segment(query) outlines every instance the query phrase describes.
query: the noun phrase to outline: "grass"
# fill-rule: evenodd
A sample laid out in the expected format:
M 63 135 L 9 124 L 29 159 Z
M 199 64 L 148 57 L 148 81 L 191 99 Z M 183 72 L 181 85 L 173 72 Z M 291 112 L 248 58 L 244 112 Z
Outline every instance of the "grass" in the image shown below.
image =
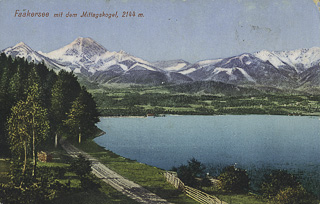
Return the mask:
M 135 204 L 136 202 L 123 194 L 104 182 L 97 178 L 94 179 L 100 186 L 100 188 L 92 189 L 88 190 L 83 190 L 79 189 L 74 191 L 54 200 L 53 199 L 53 204 L 98 204 L 103 203 L 107 204 L 116 203 L 124 203 Z M 53 155 L 53 162 L 49 162 L 45 163 L 41 162 L 38 163 L 39 166 L 60 167 L 68 167 L 71 159 L 67 154 L 61 147 L 55 148 L 50 145 L 43 148 Z M 70 179 L 71 187 L 76 189 L 80 187 L 80 181 L 77 177 L 73 172 L 67 172 L 63 179 L 58 179 L 62 183 L 67 183 Z
M 65 184 L 70 181 L 72 190 L 71 192 L 68 192 L 52 201 L 53 204 L 98 204 L 102 203 L 106 204 L 121 203 L 135 204 L 138 203 L 129 198 L 109 185 L 97 178 L 94 180 L 101 186 L 98 188 L 87 190 L 80 189 L 80 181 L 75 173 L 67 171 L 63 178 L 59 178 L 58 181 Z M 71 158 L 67 154 L 61 147 L 55 148 L 50 144 L 43 147 L 42 150 L 46 150 L 46 151 L 53 155 L 53 161 L 44 163 L 45 162 L 38 162 L 39 167 L 45 166 L 50 167 L 63 167 L 68 168 Z M 9 171 L 10 165 L 10 160 L 0 159 L 0 183 L 7 183 L 11 180 L 7 175 Z
M 115 154 L 113 152 L 106 150 L 102 147 L 98 145 L 92 140 L 88 140 L 80 144 L 74 144 L 79 148 L 95 157 L 108 167 L 126 178 L 144 187 L 162 198 L 167 200 L 173 203 L 198 203 L 193 200 L 189 198 L 183 193 L 175 188 L 170 184 L 166 180 L 163 175 L 164 171 L 155 167 L 144 164 L 131 160 L 125 158 Z
M 230 193 L 223 193 L 218 190 L 217 187 L 211 186 L 213 187 L 202 187 L 203 191 L 209 194 L 213 195 L 217 197 L 221 200 L 226 202 L 230 204 L 234 203 L 239 204 L 261 204 L 270 203 L 269 201 L 258 195 L 251 193 L 234 194 Z
M 96 189 L 84 190 L 79 191 L 70 193 L 62 197 L 56 199 L 51 203 L 56 204 L 101 204 L 99 203 L 110 204 L 121 203 L 136 204 L 137 202 L 129 198 L 109 185 L 101 181 L 100 179 L 96 178 L 96 182 L 100 185 L 100 188 Z M 78 181 L 77 185 L 80 185 L 80 182 Z
M 254 195 L 246 194 L 235 194 L 223 195 L 220 194 L 216 195 L 218 198 L 230 204 L 232 203 L 241 204 L 263 204 L 268 203 L 268 201 L 258 197 Z
M 10 181 L 10 179 L 8 175 L 10 166 L 10 162 L 9 160 L 1 159 L 0 160 L 0 183 L 6 183 Z

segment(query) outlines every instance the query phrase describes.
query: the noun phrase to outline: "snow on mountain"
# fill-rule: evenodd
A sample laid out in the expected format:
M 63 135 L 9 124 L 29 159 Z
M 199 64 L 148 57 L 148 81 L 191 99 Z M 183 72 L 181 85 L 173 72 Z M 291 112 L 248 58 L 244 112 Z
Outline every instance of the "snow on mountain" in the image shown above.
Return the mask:
M 320 48 L 318 47 L 312 47 L 314 48 L 306 49 L 300 49 L 289 51 L 276 51 L 270 52 L 265 50 L 255 53 L 254 55 L 258 58 L 264 61 L 268 61 L 273 65 L 278 68 L 284 67 L 285 66 L 289 66 L 295 69 L 298 74 L 302 73 L 303 71 L 320 63 Z
M 309 68 L 319 64 L 320 60 L 320 48 L 318 47 L 312 47 L 314 48 L 306 49 L 302 49 L 290 51 L 274 52 L 281 60 L 285 62 L 291 66 L 295 67 L 300 74 L 302 72 Z
M 74 62 L 88 60 L 95 61 L 95 58 L 108 51 L 104 48 L 104 47 L 96 42 L 90 38 L 84 38 L 80 37 L 78 38 L 68 45 L 64 46 L 64 47 L 46 54 L 47 57 L 61 61 L 65 61 Z
M 179 73 L 186 75 L 187 75 L 197 70 L 196 68 L 190 68 L 186 69 L 179 71 Z
M 160 61 L 153 63 L 154 66 L 162 69 L 166 71 L 173 72 L 178 72 L 189 65 L 191 63 L 189 63 L 185 61 L 180 59 L 181 60 L 174 60 L 164 61 Z
M 217 59 L 213 60 L 205 60 L 197 62 L 191 65 L 185 67 L 179 70 L 178 73 L 180 73 L 186 75 L 187 75 L 195 71 L 200 68 L 208 66 L 213 65 L 221 61 L 223 59 Z
M 44 62 L 46 66 L 47 66 L 52 69 L 57 70 L 64 68 L 49 58 L 45 56 L 40 52 L 37 52 L 30 48 L 29 46 L 22 42 L 21 42 L 13 46 L 5 49 L 1 51 L 7 55 L 7 56 L 10 55 L 14 58 L 17 57 L 24 58 L 29 62 L 39 63 Z
M 254 54 L 255 56 L 256 57 L 265 62 L 269 61 L 274 67 L 279 68 L 282 66 L 283 66 L 287 65 L 275 54 L 266 50 L 263 50 Z
M 101 83 L 150 83 L 154 84 L 173 83 L 182 83 L 188 81 L 216 81 L 235 84 L 258 84 L 275 86 L 305 84 L 320 84 L 319 74 L 320 58 L 320 48 L 316 47 L 308 49 L 301 49 L 290 51 L 271 51 L 263 50 L 252 54 L 246 53 L 236 56 L 225 58 L 201 61 L 191 64 L 183 60 L 178 60 L 160 61 L 152 63 L 129 54 L 124 51 L 114 52 L 109 51 L 91 38 L 85 38 L 79 37 L 69 44 L 59 49 L 48 53 L 36 52 L 22 42 L 12 47 L 7 48 L 1 52 L 14 57 L 23 57 L 29 61 L 33 61 L 37 63 L 43 62 L 50 68 L 57 70 L 63 69 L 67 71 L 72 71 L 76 74 L 89 80 Z
M 4 50 L 3 51 L 6 55 L 10 55 L 13 57 L 17 57 L 24 58 L 31 62 L 32 61 L 36 62 L 34 63 L 39 63 L 43 61 L 44 59 L 44 57 L 40 54 L 35 51 L 32 50 L 29 46 L 22 42 L 21 42 L 16 45 L 12 47 L 7 48 Z
M 122 83 L 155 83 L 170 82 L 176 80 L 180 81 L 184 78 L 189 81 L 191 79 L 186 76 L 179 76 L 182 74 L 169 75 L 167 70 L 159 68 L 150 63 L 149 62 L 129 54 L 124 51 L 114 52 L 110 52 L 101 45 L 90 38 L 83 38 L 81 37 L 76 39 L 76 40 L 60 49 L 51 52 L 44 55 L 59 62 L 63 65 L 73 70 L 75 74 L 83 75 L 91 80 L 101 83 L 121 82 Z
M 80 73 L 84 71 L 88 74 L 91 75 L 98 71 L 100 72 L 107 71 L 111 67 L 117 65 L 121 68 L 124 72 L 139 65 L 139 66 L 144 68 L 148 70 L 156 71 L 156 69 L 152 67 L 150 63 L 146 61 L 136 57 L 134 57 L 123 51 L 117 52 L 111 52 L 109 51 L 101 45 L 90 38 L 85 38 L 79 37 L 71 43 L 57 50 L 56 50 L 44 55 L 46 56 L 60 62 L 64 65 L 71 68 L 76 73 Z
M 266 51 L 262 51 L 257 54 L 244 53 L 240 55 L 227 58 L 214 60 L 210 62 L 207 61 L 203 62 L 199 62 L 194 65 L 190 66 L 186 71 L 192 70 L 186 74 L 196 81 L 208 81 L 212 80 L 226 83 L 239 84 L 255 84 L 272 85 L 291 84 L 296 73 L 294 69 L 277 59 L 273 54 Z

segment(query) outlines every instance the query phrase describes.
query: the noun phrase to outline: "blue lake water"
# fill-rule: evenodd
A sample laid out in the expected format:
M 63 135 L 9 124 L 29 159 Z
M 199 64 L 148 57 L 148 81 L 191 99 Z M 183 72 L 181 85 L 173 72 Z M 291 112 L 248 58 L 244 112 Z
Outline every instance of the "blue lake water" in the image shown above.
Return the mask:
M 106 134 L 95 139 L 96 143 L 120 155 L 137 161 L 168 170 L 173 166 L 178 166 L 185 163 L 193 157 L 205 164 L 213 166 L 216 165 L 231 165 L 236 163 L 241 166 L 270 167 L 285 169 L 296 168 L 296 169 L 313 168 L 319 169 L 320 159 L 320 120 L 316 117 L 282 116 L 254 115 L 243 115 L 239 116 L 229 115 L 223 116 L 172 116 L 152 118 L 101 118 L 101 122 L 97 126 L 106 132 Z

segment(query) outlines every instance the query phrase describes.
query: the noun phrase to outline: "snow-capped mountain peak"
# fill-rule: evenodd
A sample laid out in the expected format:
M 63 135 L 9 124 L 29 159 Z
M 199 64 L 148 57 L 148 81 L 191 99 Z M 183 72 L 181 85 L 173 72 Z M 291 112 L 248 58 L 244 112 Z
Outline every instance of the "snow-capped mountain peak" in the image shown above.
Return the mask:
M 269 63 L 270 63 L 275 67 L 279 69 L 281 66 L 285 66 L 286 64 L 276 55 L 272 52 L 265 50 L 264 50 L 254 53 L 254 56 L 265 62 L 269 61 Z
M 24 58 L 29 61 L 33 61 L 37 63 L 39 63 L 44 60 L 42 55 L 33 50 L 27 45 L 23 42 L 21 42 L 15 45 L 16 46 L 9 47 L 2 51 L 7 55 L 11 55 L 13 57 L 17 57 Z
M 20 42 L 13 47 L 14 48 L 20 47 L 24 47 L 31 48 L 23 42 Z
M 79 58 L 80 61 L 82 57 L 83 58 L 86 58 L 92 60 L 97 56 L 99 56 L 107 52 L 107 49 L 95 41 L 90 38 L 87 38 L 79 37 L 69 44 L 57 50 L 51 52 L 45 55 L 53 59 L 58 59 L 62 61 L 73 61 L 72 58 Z
M 183 60 L 178 60 L 160 61 L 152 63 L 132 55 L 122 50 L 118 52 L 114 51 L 109 51 L 100 44 L 90 38 L 79 37 L 69 44 L 61 48 L 49 53 L 36 52 L 23 42 L 17 44 L 2 51 L 7 55 L 14 57 L 22 57 L 29 61 L 33 61 L 36 63 L 44 62 L 48 67 L 58 71 L 62 69 L 73 72 L 88 79 L 99 83 L 145 83 L 162 84 L 167 82 L 179 83 L 187 81 L 218 81 L 226 83 L 239 84 L 258 84 L 275 86 L 288 85 L 294 85 L 306 83 L 320 84 L 320 74 L 319 70 L 320 62 L 320 47 L 315 47 L 308 49 L 301 49 L 289 51 L 274 51 L 262 50 L 253 54 L 249 53 L 244 53 L 240 55 L 218 59 L 208 59 L 191 64 Z

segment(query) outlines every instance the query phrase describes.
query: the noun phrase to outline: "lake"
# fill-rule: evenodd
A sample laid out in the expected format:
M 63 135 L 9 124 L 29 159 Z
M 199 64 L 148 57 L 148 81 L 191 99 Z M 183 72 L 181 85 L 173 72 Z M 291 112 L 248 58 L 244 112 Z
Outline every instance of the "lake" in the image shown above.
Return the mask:
M 96 143 L 120 155 L 131 159 L 167 170 L 174 166 L 186 163 L 192 156 L 203 163 L 212 165 L 216 164 L 225 165 L 237 164 L 243 166 L 262 165 L 286 167 L 313 165 L 318 165 L 320 162 L 320 120 L 316 117 L 253 115 L 243 115 L 239 116 L 231 115 L 225 115 L 221 116 L 177 116 L 138 118 L 101 118 L 101 122 L 97 126 L 106 132 L 106 134 L 95 139 Z
M 269 173 L 273 169 L 285 169 L 299 177 L 301 182 L 305 184 L 306 188 L 311 191 L 320 198 L 320 121 L 318 117 L 298 116 L 252 115 L 225 115 L 221 116 L 175 116 L 139 118 L 101 118 L 98 127 L 107 133 L 95 139 L 96 143 L 117 154 L 133 160 L 167 170 L 170 170 L 173 166 L 177 167 L 182 164 L 186 164 L 188 160 L 194 157 L 208 167 L 206 171 L 215 176 L 219 175 L 223 167 L 236 164 L 240 168 L 247 169 L 249 175 L 252 180 L 251 185 L 253 189 L 258 189 L 264 173 Z

